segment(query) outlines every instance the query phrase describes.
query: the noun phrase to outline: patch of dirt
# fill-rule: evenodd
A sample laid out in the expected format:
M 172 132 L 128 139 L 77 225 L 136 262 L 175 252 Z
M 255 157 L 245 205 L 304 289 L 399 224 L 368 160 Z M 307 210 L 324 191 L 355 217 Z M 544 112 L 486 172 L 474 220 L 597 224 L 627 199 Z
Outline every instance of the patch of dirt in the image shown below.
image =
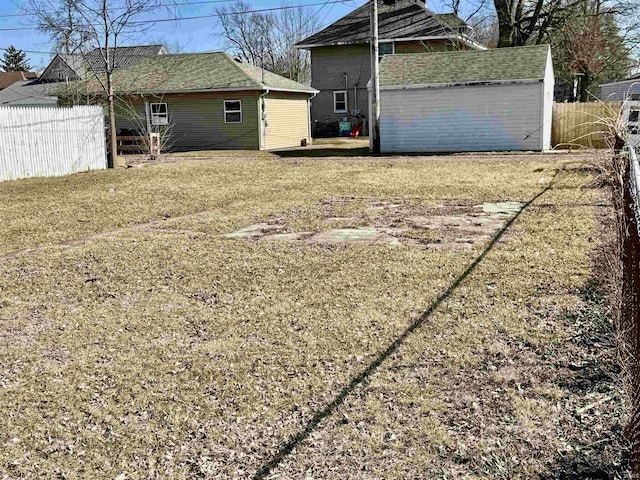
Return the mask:
M 319 201 L 315 222 L 323 226 L 296 231 L 295 225 L 303 214 L 299 212 L 274 217 L 263 222 L 250 225 L 226 234 L 226 238 L 242 238 L 253 240 L 304 242 L 312 244 L 370 243 L 397 246 L 405 244 L 430 249 L 449 249 L 460 250 L 471 249 L 474 245 L 488 241 L 514 216 L 521 210 L 522 204 L 518 202 L 487 203 L 476 205 L 472 203 L 445 203 L 432 207 L 406 201 L 382 201 L 370 199 L 343 198 Z

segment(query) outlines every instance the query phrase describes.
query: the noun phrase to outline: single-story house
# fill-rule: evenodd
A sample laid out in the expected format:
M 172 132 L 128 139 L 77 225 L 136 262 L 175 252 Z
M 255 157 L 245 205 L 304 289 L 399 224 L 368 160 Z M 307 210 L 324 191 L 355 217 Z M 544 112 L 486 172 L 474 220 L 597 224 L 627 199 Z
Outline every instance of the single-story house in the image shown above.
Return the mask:
M 640 100 L 640 74 L 636 74 L 626 79 L 613 82 L 605 83 L 600 85 L 600 99 L 604 101 Z
M 115 92 L 119 99 L 115 125 L 121 134 L 160 132 L 165 150 L 179 151 L 213 149 L 273 149 L 299 146 L 304 141 L 310 142 L 310 100 L 318 91 L 260 68 L 237 60 L 222 52 L 207 53 L 169 54 L 145 58 L 132 65 L 114 71 L 112 78 Z M 96 79 L 86 83 L 87 95 L 105 95 Z
M 0 72 L 0 90 L 4 89 L 8 87 L 14 83 L 19 81 L 34 80 L 38 78 L 38 73 L 36 72 L 12 71 L 10 72 Z
M 550 149 L 554 80 L 550 47 L 545 45 L 484 50 L 473 50 L 419 54 L 389 55 L 383 57 L 380 67 L 380 130 L 381 152 L 435 152 L 545 150 Z
M 55 107 L 58 103 L 58 98 L 52 92 L 53 89 L 57 88 L 57 84 L 47 83 L 43 83 L 37 80 L 28 80 L 18 81 L 0 91 L 0 106 L 42 107 Z

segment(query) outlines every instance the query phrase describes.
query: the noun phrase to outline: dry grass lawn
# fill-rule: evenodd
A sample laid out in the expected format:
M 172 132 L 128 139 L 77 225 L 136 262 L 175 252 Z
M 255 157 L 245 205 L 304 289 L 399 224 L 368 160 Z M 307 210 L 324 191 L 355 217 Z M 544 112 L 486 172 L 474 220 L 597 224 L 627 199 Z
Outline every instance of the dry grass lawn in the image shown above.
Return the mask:
M 441 478 L 497 479 L 598 478 L 621 470 L 625 445 L 621 439 L 621 398 L 606 306 L 594 265 L 603 234 L 597 223 L 609 210 L 582 157 L 562 155 L 473 157 L 308 159 L 264 156 L 189 160 L 134 169 L 0 183 L 0 478 L 133 479 L 153 478 L 376 479 Z M 286 217 L 296 229 L 322 228 L 327 202 L 343 205 L 333 214 L 366 219 L 372 203 L 389 201 L 423 207 L 534 200 L 491 241 L 482 241 L 465 250 L 429 249 L 414 245 L 330 244 L 227 238 L 223 234 L 272 218 Z

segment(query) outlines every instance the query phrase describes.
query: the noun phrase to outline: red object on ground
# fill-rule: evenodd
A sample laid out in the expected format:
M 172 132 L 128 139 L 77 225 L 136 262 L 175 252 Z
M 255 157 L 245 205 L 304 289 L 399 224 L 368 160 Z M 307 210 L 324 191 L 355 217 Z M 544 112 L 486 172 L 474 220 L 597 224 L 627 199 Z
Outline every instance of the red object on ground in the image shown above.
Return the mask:
M 355 126 L 351 129 L 350 136 L 351 137 L 355 138 L 358 137 L 363 129 L 363 127 L 361 126 Z

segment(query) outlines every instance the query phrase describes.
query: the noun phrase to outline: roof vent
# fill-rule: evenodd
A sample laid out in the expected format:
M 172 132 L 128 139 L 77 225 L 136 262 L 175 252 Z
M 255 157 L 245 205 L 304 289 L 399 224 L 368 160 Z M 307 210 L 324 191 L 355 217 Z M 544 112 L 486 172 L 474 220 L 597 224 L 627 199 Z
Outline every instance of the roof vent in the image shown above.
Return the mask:
M 237 62 L 238 63 L 243 63 L 243 60 L 239 57 L 235 56 L 237 57 L 233 57 L 233 60 Z

